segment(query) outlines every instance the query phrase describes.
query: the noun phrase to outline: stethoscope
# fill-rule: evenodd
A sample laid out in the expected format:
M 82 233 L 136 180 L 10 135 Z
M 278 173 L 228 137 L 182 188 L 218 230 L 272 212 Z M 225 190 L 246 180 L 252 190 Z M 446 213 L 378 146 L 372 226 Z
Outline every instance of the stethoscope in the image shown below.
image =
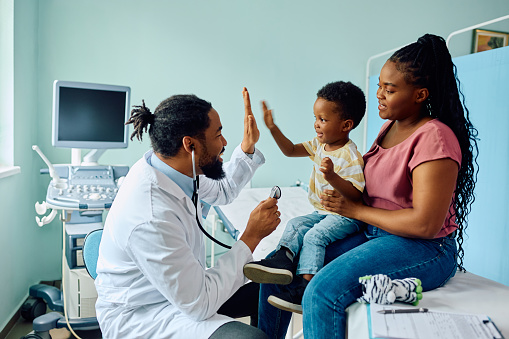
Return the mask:
M 198 226 L 203 233 L 211 240 L 217 244 L 225 248 L 230 249 L 231 249 L 231 246 L 227 245 L 220 241 L 215 238 L 211 235 L 202 227 L 198 213 L 198 203 L 199 183 L 199 179 L 197 175 L 196 176 L 195 160 L 195 156 L 194 149 L 193 147 L 192 152 L 193 186 L 193 190 L 192 201 L 195 206 L 195 213 L 196 219 Z
M 231 246 L 227 245 L 220 241 L 215 238 L 211 235 L 202 227 L 198 213 L 198 203 L 199 183 L 199 179 L 196 174 L 195 161 L 195 155 L 193 147 L 192 152 L 193 180 L 193 190 L 192 201 L 195 206 L 195 213 L 196 219 L 198 226 L 203 233 L 211 240 L 217 244 L 227 249 L 231 249 Z M 281 197 L 281 190 L 278 186 L 274 186 L 271 190 L 270 197 L 278 199 Z

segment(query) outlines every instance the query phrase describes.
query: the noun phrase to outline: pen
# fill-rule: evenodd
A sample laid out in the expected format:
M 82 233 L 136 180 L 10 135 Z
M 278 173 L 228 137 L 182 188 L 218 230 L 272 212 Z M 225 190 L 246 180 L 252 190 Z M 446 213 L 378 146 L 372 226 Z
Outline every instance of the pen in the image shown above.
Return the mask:
M 428 309 L 426 308 L 415 308 L 413 309 L 390 309 L 382 310 L 378 311 L 378 313 L 385 314 L 405 313 L 419 313 L 428 312 Z
M 483 324 L 485 324 L 489 329 L 489 330 L 493 336 L 493 338 L 503 338 L 501 335 L 501 333 L 495 324 L 495 323 L 490 320 L 483 320 Z

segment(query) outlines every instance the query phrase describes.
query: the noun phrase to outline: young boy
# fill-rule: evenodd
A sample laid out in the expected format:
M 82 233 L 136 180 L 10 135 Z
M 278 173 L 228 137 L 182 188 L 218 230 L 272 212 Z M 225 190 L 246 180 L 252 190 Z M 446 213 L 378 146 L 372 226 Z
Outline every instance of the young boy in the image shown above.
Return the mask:
M 301 301 L 305 288 L 310 280 L 323 266 L 326 245 L 359 230 L 362 223 L 326 210 L 320 203 L 320 196 L 325 189 L 334 189 L 350 199 L 359 200 L 365 185 L 363 173 L 363 159 L 356 146 L 349 138 L 350 131 L 357 127 L 364 115 L 366 106 L 365 97 L 361 89 L 349 82 L 340 81 L 327 84 L 319 90 L 313 107 L 315 118 L 314 127 L 317 135 L 313 140 L 303 143 L 293 144 L 274 123 L 272 111 L 268 109 L 266 103 L 262 103 L 265 123 L 283 154 L 290 157 L 308 157 L 315 162 L 310 180 L 308 198 L 316 210 L 311 214 L 295 218 L 289 221 L 273 256 L 267 259 L 249 263 L 244 266 L 244 273 L 247 278 L 259 283 L 288 284 L 293 281 L 295 288 L 268 298 L 268 302 L 281 309 L 294 312 L 302 313 Z M 292 259 L 300 255 L 295 277 L 294 278 L 295 265 Z

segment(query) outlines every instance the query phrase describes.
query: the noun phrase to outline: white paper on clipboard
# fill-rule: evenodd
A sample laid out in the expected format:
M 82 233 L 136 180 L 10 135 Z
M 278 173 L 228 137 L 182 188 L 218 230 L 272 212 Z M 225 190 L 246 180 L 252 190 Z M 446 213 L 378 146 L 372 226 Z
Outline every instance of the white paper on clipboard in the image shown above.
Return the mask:
M 382 314 L 377 312 L 381 310 L 401 309 L 405 307 L 399 307 L 375 304 L 370 304 L 368 308 L 368 312 L 370 324 L 370 338 L 392 338 L 425 339 L 431 338 L 438 339 L 448 339 L 483 338 L 490 339 L 503 337 L 494 324 L 487 315 L 454 313 L 444 312 L 429 310 L 428 312 L 412 313 L 396 313 Z

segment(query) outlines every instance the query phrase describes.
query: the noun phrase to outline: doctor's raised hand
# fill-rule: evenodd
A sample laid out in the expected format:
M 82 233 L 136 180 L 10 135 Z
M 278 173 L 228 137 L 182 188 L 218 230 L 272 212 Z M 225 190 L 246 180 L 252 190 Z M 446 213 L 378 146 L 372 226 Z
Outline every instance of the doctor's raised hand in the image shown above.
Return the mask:
M 277 199 L 273 198 L 268 198 L 260 203 L 251 213 L 245 230 L 240 239 L 253 251 L 262 239 L 274 231 L 280 222 L 280 213 L 277 207 Z M 244 123 L 244 134 L 241 146 L 242 150 L 249 155 L 255 152 L 255 144 L 259 141 L 260 133 L 255 118 L 252 111 L 249 93 L 245 86 L 242 91 L 243 95 L 245 112 Z
M 243 94 L 245 112 L 244 123 L 244 134 L 243 139 L 241 145 L 242 150 L 246 153 L 250 154 L 254 153 L 255 145 L 258 141 L 260 135 L 255 118 L 252 112 L 249 93 L 246 87 L 244 87 L 242 92 Z

